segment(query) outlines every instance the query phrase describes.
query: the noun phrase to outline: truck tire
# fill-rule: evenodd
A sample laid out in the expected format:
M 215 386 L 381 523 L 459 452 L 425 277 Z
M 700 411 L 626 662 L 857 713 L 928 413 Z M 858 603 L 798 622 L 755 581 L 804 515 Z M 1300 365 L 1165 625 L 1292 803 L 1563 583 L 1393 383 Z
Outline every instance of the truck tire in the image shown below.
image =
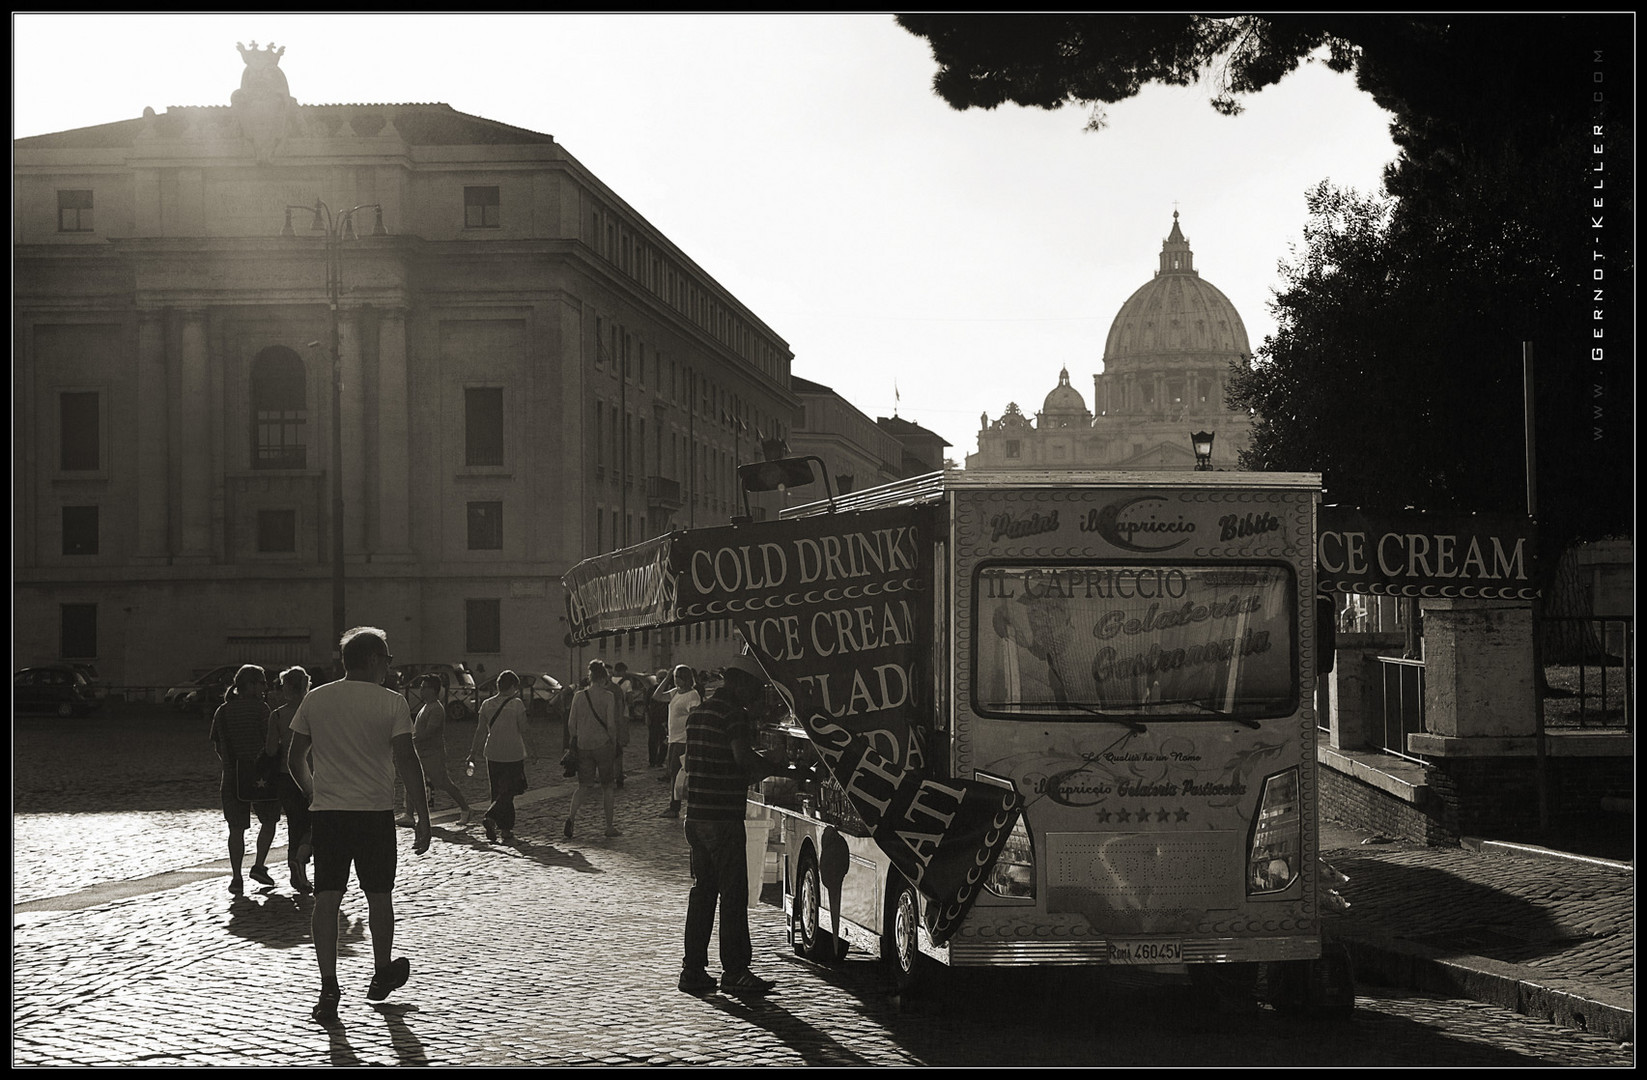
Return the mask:
M 932 981 L 933 962 L 918 949 L 919 901 L 915 888 L 896 872 L 889 883 L 886 909 L 882 931 L 882 959 L 886 963 L 896 991 L 901 996 L 909 996 L 929 987 Z
M 833 963 L 843 959 L 846 951 L 845 944 L 821 926 L 821 908 L 822 882 L 816 859 L 809 850 L 803 855 L 798 876 L 793 918 L 792 945 L 797 955 L 817 963 Z

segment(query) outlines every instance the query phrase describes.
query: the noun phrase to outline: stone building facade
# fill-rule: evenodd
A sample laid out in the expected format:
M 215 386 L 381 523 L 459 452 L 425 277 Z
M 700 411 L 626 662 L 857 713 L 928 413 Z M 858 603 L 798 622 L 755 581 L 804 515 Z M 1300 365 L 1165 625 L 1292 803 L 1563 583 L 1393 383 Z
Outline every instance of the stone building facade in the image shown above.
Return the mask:
M 1109 468 L 1132 470 L 1182 470 L 1196 467 L 1190 435 L 1201 430 L 1214 433 L 1212 469 L 1234 469 L 1251 436 L 1251 418 L 1223 407 L 1230 366 L 1251 362 L 1247 332 L 1233 305 L 1221 291 L 1201 277 L 1175 211 L 1171 232 L 1163 243 L 1156 274 L 1129 297 L 1115 317 L 1106 340 L 1101 372 L 1093 376 L 1093 409 L 1071 382 L 1067 367 L 1033 419 L 1012 402 L 998 419 L 982 416 L 978 452 L 967 457 L 967 467 L 998 469 Z
M 678 527 L 719 523 L 742 509 L 734 468 L 759 433 L 787 436 L 796 414 L 789 345 L 551 137 L 432 104 L 299 105 L 288 91 L 276 51 L 253 47 L 230 105 L 183 108 L 14 142 L 14 661 L 87 660 L 118 685 L 164 684 L 218 662 L 325 663 L 336 651 L 331 600 L 332 480 L 341 475 L 347 623 L 383 626 L 398 659 L 561 674 L 583 659 L 565 649 L 560 575 L 581 558 Z M 729 627 L 613 641 L 607 654 L 636 666 L 720 657 Z M 341 469 L 333 471 L 333 426 L 340 433 Z

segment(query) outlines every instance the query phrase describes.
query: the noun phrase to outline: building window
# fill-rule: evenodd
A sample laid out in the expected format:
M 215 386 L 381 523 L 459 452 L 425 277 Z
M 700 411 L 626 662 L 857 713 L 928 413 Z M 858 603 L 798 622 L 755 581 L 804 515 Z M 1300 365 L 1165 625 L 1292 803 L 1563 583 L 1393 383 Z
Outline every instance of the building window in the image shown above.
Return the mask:
M 1020 456 L 1020 440 L 1005 440 L 1005 456 L 1009 458 L 1016 458 Z
M 503 546 L 501 517 L 503 504 L 499 501 L 471 502 L 467 505 L 468 550 L 500 550 Z
M 57 194 L 58 202 L 58 231 L 63 232 L 93 232 L 93 192 L 89 190 L 59 190 Z
M 464 187 L 465 228 L 500 228 L 500 205 L 499 188 L 495 186 L 488 187 Z
M 68 556 L 97 555 L 99 551 L 99 508 L 95 506 L 63 506 L 62 511 L 62 554 Z
M 62 471 L 87 471 L 101 468 L 100 394 L 95 391 L 64 392 L 60 396 L 60 467 Z
M 500 466 L 504 465 L 503 442 L 503 392 L 501 388 L 470 388 L 465 391 L 465 412 L 466 466 Z
M 291 509 L 274 509 L 270 510 L 259 510 L 257 514 L 257 551 L 261 553 L 296 553 L 296 512 Z
M 97 605 L 85 603 L 60 604 L 60 650 L 62 659 L 96 658 L 97 653 Z
M 252 438 L 252 468 L 257 469 L 301 469 L 306 467 L 306 374 L 302 358 L 292 350 L 277 346 L 268 348 L 259 353 L 251 368 Z
M 501 653 L 500 599 L 490 598 L 486 599 L 469 599 L 465 600 L 466 612 L 466 653 Z

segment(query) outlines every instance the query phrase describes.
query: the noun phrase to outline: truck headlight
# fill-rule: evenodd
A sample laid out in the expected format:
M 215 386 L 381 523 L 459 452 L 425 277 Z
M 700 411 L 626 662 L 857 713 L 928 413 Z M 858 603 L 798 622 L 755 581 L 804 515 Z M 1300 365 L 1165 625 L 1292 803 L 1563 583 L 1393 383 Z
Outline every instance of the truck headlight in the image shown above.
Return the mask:
M 1035 872 L 1033 844 L 1021 813 L 984 883 L 991 893 L 1000 897 L 1033 899 L 1035 895 Z
M 1246 891 L 1248 896 L 1287 889 L 1298 877 L 1301 869 L 1302 841 L 1302 820 L 1299 801 L 1299 773 L 1296 766 L 1265 779 L 1252 830 L 1247 866 Z

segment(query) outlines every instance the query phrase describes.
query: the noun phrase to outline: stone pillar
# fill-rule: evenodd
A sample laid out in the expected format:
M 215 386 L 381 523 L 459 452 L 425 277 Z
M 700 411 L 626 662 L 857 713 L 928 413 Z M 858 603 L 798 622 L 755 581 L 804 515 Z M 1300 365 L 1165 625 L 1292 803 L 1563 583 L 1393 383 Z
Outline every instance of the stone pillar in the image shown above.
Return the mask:
M 1379 655 L 1399 655 L 1401 644 L 1400 635 L 1340 632 L 1336 636 L 1334 671 L 1324 677 L 1330 681 L 1329 743 L 1332 748 L 1341 750 L 1376 749 L 1383 745 L 1382 685 L 1383 673 L 1378 659 Z
M 211 484 L 210 472 L 212 423 L 205 318 L 204 310 L 190 309 L 182 313 L 180 360 L 180 500 L 181 532 L 178 556 L 186 561 L 207 561 L 210 557 L 211 527 L 210 506 Z
M 377 554 L 410 555 L 409 522 L 409 404 L 407 392 L 407 372 L 405 311 L 391 308 L 382 313 L 379 325 L 377 365 L 377 417 L 378 535 Z
M 162 309 L 143 309 L 139 313 L 136 377 L 137 445 L 136 477 L 137 481 L 137 533 L 133 561 L 146 562 L 164 561 L 169 555 L 168 531 L 169 439 L 168 425 L 171 413 L 166 348 L 166 312 Z
M 1430 735 L 1451 738 L 1499 738 L 1532 736 L 1535 732 L 1535 694 L 1532 613 L 1530 604 L 1501 601 L 1453 599 L 1424 599 L 1421 603 L 1424 635 L 1426 727 Z
M 345 310 L 339 312 L 339 349 L 341 368 L 342 475 L 344 502 L 344 547 L 347 554 L 358 555 L 366 551 L 366 399 L 361 341 L 356 312 Z

